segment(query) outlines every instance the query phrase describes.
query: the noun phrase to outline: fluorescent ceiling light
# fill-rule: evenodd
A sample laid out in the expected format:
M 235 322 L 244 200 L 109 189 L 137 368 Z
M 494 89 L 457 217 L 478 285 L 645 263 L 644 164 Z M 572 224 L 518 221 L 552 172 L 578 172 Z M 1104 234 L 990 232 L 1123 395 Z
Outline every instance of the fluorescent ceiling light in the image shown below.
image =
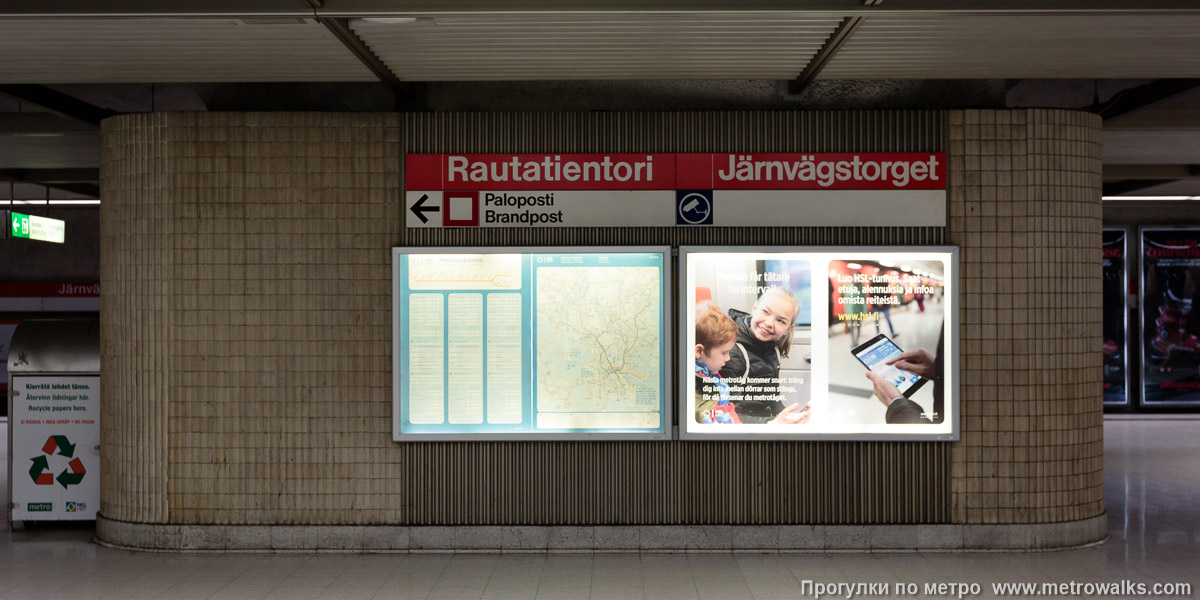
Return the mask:
M 382 24 L 409 24 L 416 23 L 422 20 L 422 19 L 415 17 L 387 17 L 383 18 L 361 18 L 360 21 L 369 23 Z M 432 25 L 433 19 L 429 18 L 428 20 Z
M 861 269 L 863 265 L 856 263 L 847 263 L 846 266 L 850 269 Z
M 1159 201 L 1177 201 L 1200 200 L 1200 196 L 1102 196 L 1102 200 L 1108 201 L 1117 200 Z

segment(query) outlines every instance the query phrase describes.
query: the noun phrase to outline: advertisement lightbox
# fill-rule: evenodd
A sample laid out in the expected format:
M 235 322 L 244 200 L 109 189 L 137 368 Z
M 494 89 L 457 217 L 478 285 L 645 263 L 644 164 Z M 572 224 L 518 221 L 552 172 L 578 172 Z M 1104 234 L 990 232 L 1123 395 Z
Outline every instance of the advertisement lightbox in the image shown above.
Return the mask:
M 668 353 L 669 343 L 669 249 L 662 247 L 610 247 L 600 248 L 393 248 L 393 432 L 395 441 L 462 439 L 661 439 L 670 437 Z
M 1109 407 L 1122 407 L 1129 405 L 1128 340 L 1128 273 L 1126 265 L 1127 247 L 1127 235 L 1124 229 L 1107 229 L 1103 230 L 1103 250 L 1102 254 L 1103 278 L 1103 405 Z
M 900 248 L 832 247 L 785 248 L 749 247 L 685 247 L 680 250 L 681 285 L 679 379 L 681 436 L 685 438 L 762 439 L 820 439 L 957 440 L 959 435 L 957 395 L 958 344 L 956 247 Z
M 1140 229 L 1142 264 L 1141 278 L 1142 366 L 1141 402 L 1143 406 L 1182 407 L 1200 407 L 1200 315 L 1193 311 L 1195 301 L 1200 295 L 1200 227 L 1148 227 Z

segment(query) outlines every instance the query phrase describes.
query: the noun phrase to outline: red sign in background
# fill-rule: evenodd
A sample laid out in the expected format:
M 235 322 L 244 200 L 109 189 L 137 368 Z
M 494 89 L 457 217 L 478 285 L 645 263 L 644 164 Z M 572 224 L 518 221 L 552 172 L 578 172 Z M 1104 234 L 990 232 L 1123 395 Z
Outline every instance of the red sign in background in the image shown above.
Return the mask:
M 860 190 L 937 190 L 946 188 L 946 161 L 944 153 L 735 153 L 623 154 L 411 154 L 406 156 L 406 189 L 436 191 L 539 190 Z

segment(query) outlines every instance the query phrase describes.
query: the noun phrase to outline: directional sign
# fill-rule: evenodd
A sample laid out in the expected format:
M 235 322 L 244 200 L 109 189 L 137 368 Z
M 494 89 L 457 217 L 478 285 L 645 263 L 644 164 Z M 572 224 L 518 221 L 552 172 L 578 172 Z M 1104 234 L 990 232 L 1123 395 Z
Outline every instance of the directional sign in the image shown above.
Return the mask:
M 65 242 L 65 221 L 13 212 L 11 212 L 10 229 L 12 237 L 59 243 Z
M 944 226 L 946 222 L 946 154 L 926 153 L 604 154 L 407 154 L 405 163 L 407 227 L 591 227 L 620 226 Z
M 420 219 L 422 223 L 429 223 L 429 218 L 424 214 L 428 212 L 440 212 L 440 207 L 432 204 L 426 205 L 425 203 L 429 200 L 429 196 L 422 193 L 420 197 L 411 208 L 412 212 Z

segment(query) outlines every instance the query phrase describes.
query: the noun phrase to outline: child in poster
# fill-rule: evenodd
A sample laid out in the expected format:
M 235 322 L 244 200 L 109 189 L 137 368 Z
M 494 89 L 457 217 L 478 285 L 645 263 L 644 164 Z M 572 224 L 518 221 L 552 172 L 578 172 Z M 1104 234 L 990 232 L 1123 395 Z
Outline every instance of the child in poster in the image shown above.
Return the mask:
M 728 385 L 718 372 L 728 361 L 737 337 L 737 327 L 733 320 L 722 312 L 720 308 L 710 302 L 705 302 L 696 307 L 695 349 L 695 394 L 696 418 L 699 423 L 736 424 L 741 422 L 732 403 Z

